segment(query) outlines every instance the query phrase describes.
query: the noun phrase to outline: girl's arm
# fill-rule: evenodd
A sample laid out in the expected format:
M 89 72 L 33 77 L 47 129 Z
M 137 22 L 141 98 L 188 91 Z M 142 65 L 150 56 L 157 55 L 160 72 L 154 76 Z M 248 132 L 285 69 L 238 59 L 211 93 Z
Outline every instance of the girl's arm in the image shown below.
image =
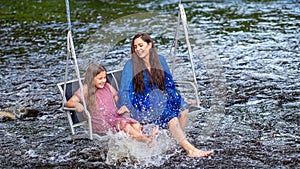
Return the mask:
M 118 92 L 117 91 L 111 84 L 107 83 L 106 84 L 108 85 L 111 92 L 114 100 L 115 102 L 116 104 L 118 100 Z
M 118 92 L 117 91 L 113 86 L 108 83 L 107 83 L 111 92 L 113 96 L 114 101 L 117 103 L 119 98 L 118 96 Z M 120 107 L 117 112 L 119 114 L 123 114 L 129 112 L 130 112 L 127 107 L 123 105 L 123 106 Z
M 76 111 L 79 112 L 83 112 L 84 109 L 82 104 L 80 103 L 80 99 L 75 95 L 73 95 L 68 101 L 66 104 L 66 107 L 72 108 L 76 108 Z

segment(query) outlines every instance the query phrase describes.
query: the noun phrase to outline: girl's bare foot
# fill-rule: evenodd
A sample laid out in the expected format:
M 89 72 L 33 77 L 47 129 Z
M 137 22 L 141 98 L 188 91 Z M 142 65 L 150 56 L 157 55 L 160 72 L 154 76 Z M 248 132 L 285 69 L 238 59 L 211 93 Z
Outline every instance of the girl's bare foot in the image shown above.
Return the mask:
M 151 133 L 148 137 L 148 139 L 147 143 L 149 147 L 154 147 L 154 143 L 155 139 L 159 132 L 159 126 L 156 125 L 153 129 Z
M 147 141 L 146 140 L 147 145 L 151 148 L 155 146 L 154 143 L 154 139 L 150 137 L 149 137 Z
M 211 150 L 209 151 L 203 151 L 196 148 L 192 150 L 189 150 L 188 153 L 188 157 L 193 158 L 197 158 L 206 157 L 211 155 L 215 152 Z
M 159 127 L 157 124 L 153 129 L 151 135 L 150 136 L 154 137 L 158 135 L 159 131 Z

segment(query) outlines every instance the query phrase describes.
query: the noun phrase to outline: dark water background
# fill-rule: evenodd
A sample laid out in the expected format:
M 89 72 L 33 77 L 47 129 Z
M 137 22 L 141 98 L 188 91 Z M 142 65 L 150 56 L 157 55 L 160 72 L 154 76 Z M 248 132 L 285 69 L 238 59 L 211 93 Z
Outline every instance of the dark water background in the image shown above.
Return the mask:
M 63 81 L 65 68 L 67 21 L 64 1 L 32 1 L 0 0 L 0 79 L 0 110 L 13 112 L 21 117 L 13 121 L 2 120 L 0 130 L 1 139 L 0 168 L 299 168 L 300 158 L 300 83 L 300 55 L 299 51 L 300 27 L 300 1 L 253 1 L 183 1 L 189 24 L 192 46 L 196 54 L 195 65 L 200 96 L 206 111 L 193 118 L 194 123 L 187 131 L 188 139 L 199 148 L 215 149 L 215 153 L 211 158 L 189 159 L 179 146 L 161 155 L 160 164 L 146 165 L 132 161 L 106 163 L 107 146 L 87 140 L 72 140 L 65 114 L 59 110 L 61 106 L 61 99 L 56 84 Z M 161 15 L 169 15 L 176 18 L 178 10 L 178 1 L 77 1 L 70 1 L 73 37 L 80 65 L 84 66 L 90 59 L 95 60 L 96 56 L 82 57 L 91 44 L 87 41 L 103 26 L 113 32 L 126 32 L 130 24 L 122 26 L 107 26 L 120 18 L 139 13 L 155 12 Z M 127 37 L 98 59 L 110 70 L 121 67 L 128 57 L 129 42 Z M 171 28 L 169 34 L 153 33 L 159 50 L 164 52 L 169 49 L 174 32 Z M 178 50 L 183 63 L 188 63 L 186 47 L 183 40 Z M 165 20 L 166 25 L 154 25 L 163 32 L 168 29 L 168 25 L 174 25 L 173 21 Z M 181 80 L 183 70 L 179 68 L 179 72 L 174 77 Z M 31 112 L 33 117 L 21 116 L 27 112 Z

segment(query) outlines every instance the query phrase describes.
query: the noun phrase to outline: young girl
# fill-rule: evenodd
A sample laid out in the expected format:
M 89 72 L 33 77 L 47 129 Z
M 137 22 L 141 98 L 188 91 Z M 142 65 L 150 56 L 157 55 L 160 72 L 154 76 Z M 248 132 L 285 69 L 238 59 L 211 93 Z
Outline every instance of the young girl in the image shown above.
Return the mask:
M 115 133 L 122 130 L 136 140 L 146 142 L 150 145 L 154 136 L 158 134 L 158 127 L 155 128 L 150 136 L 146 136 L 142 134 L 141 130 L 141 126 L 138 121 L 128 117 L 120 115 L 129 111 L 126 107 L 122 107 L 118 110 L 115 103 L 118 99 L 118 95 L 116 90 L 107 82 L 106 73 L 106 69 L 102 65 L 95 63 L 91 63 L 87 69 L 86 74 L 83 85 L 83 90 L 87 106 L 87 108 L 91 115 L 92 126 L 93 132 L 98 133 L 107 133 L 109 130 Z M 76 111 L 81 112 L 84 110 L 82 103 L 80 89 L 78 89 L 66 104 L 67 107 L 72 108 L 76 108 Z

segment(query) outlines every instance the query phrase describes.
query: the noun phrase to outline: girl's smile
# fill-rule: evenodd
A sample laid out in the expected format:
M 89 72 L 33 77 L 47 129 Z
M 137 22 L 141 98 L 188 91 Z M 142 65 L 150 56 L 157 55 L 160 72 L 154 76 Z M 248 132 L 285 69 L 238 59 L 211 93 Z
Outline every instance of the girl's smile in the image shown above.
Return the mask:
M 94 83 L 96 88 L 103 88 L 107 80 L 106 77 L 106 71 L 103 71 L 101 72 L 94 77 Z

